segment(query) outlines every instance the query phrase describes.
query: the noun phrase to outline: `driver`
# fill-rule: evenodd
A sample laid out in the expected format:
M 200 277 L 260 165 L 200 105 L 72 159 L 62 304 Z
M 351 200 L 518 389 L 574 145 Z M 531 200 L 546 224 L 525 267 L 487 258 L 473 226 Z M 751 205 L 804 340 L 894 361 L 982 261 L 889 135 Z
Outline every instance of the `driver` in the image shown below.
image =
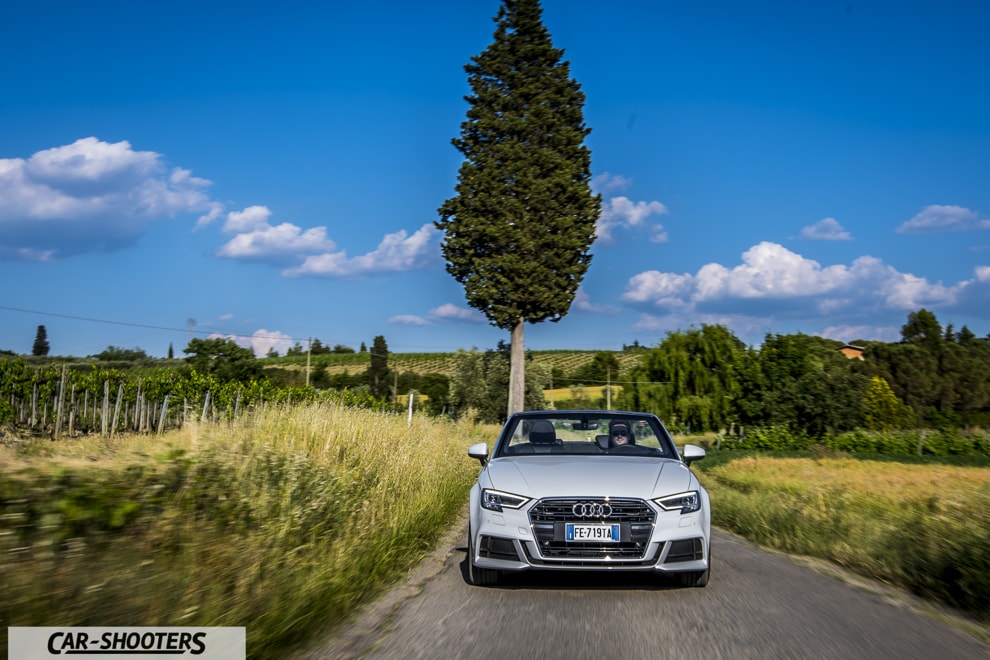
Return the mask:
M 611 446 L 613 447 L 625 445 L 630 443 L 631 435 L 629 425 L 623 421 L 616 421 L 611 423 L 609 433 Z

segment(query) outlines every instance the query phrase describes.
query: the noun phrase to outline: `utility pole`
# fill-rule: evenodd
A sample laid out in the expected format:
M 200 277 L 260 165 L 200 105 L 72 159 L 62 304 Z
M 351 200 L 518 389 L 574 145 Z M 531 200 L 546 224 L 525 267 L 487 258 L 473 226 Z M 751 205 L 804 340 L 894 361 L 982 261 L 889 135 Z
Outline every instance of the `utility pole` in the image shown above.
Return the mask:
M 607 367 L 606 396 L 607 401 L 606 408 L 607 410 L 611 410 L 611 394 L 610 371 L 610 367 Z
M 308 388 L 310 384 L 310 375 L 311 353 L 311 338 L 307 338 L 307 354 L 306 377 L 306 387 Z

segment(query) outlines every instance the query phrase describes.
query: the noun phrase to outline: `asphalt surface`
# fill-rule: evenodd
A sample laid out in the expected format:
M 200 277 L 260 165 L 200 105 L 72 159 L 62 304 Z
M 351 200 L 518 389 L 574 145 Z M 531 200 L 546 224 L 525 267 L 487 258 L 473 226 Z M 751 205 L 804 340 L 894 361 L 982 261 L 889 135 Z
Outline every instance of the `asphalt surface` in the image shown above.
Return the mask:
M 707 588 L 681 588 L 662 580 L 622 573 L 591 574 L 523 573 L 505 578 L 495 587 L 473 587 L 466 583 L 466 525 L 458 525 L 445 539 L 438 552 L 396 589 L 362 613 L 360 617 L 305 656 L 306 660 L 441 658 L 504 659 L 520 657 L 549 659 L 618 658 L 844 659 L 957 660 L 990 658 L 990 648 L 957 628 L 918 611 L 916 601 L 900 593 L 863 581 L 856 585 L 781 554 L 767 552 L 738 537 L 716 531 L 713 535 L 713 570 Z

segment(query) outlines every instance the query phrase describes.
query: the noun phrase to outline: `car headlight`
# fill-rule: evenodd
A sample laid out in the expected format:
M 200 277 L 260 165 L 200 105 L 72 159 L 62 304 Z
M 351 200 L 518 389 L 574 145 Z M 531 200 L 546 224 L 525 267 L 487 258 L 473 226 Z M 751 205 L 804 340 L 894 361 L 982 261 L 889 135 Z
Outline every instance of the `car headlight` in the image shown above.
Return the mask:
M 481 496 L 481 506 L 486 509 L 501 512 L 503 508 L 514 509 L 518 509 L 527 503 L 530 499 L 523 497 L 508 493 L 490 489 L 482 489 Z
M 665 511 L 673 511 L 679 509 L 682 514 L 695 512 L 701 509 L 701 499 L 699 491 L 688 491 L 655 499 L 654 501 Z

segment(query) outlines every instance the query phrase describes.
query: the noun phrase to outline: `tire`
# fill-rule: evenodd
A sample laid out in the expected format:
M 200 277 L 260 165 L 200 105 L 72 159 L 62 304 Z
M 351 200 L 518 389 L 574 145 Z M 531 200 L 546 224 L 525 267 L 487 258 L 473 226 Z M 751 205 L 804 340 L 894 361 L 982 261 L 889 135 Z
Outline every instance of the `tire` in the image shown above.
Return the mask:
M 695 588 L 694 587 L 700 588 L 704 587 L 708 584 L 710 573 L 710 567 L 704 571 L 700 571 L 680 573 L 678 575 L 681 587 Z
M 711 547 L 709 542 L 708 564 L 708 568 L 703 571 L 686 572 L 677 574 L 681 586 L 690 588 L 693 587 L 702 588 L 708 585 L 711 569 Z
M 468 555 L 467 559 L 468 577 L 468 582 L 475 586 L 490 586 L 494 585 L 498 582 L 499 574 L 498 570 L 475 566 L 473 559 L 475 554 L 473 544 L 473 535 L 469 525 L 468 532 Z

